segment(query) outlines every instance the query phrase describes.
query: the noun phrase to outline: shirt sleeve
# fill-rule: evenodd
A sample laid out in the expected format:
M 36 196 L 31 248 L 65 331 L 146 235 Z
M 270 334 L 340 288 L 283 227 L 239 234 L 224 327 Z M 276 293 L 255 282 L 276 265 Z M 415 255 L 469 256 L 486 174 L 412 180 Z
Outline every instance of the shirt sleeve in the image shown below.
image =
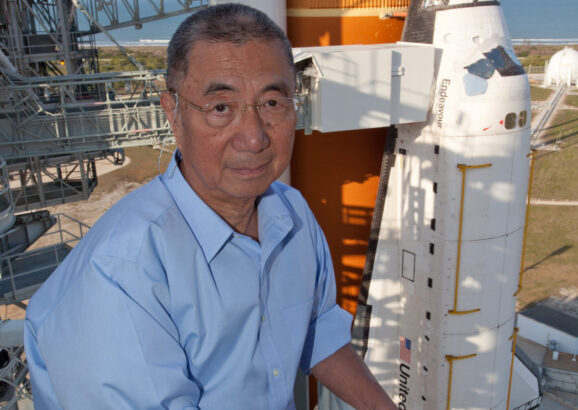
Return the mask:
M 102 258 L 97 262 L 87 263 L 86 270 L 71 283 L 59 302 L 48 312 L 43 312 L 43 306 L 61 292 L 62 278 L 36 294 L 28 309 L 25 342 L 36 409 L 159 409 L 196 409 L 202 390 L 188 371 L 186 356 L 179 343 L 177 329 L 166 310 L 168 291 L 161 279 L 155 278 L 135 263 L 117 258 Z M 121 273 L 115 281 L 108 273 L 111 269 Z
M 316 249 L 318 261 L 317 281 L 316 285 L 312 319 L 308 330 L 300 366 L 305 373 L 309 374 L 312 368 L 321 361 L 325 359 L 350 342 L 351 338 L 351 328 L 352 316 L 336 303 L 336 286 L 334 270 L 328 245 L 321 229 L 309 209 L 309 221 L 313 234 L 313 239 Z

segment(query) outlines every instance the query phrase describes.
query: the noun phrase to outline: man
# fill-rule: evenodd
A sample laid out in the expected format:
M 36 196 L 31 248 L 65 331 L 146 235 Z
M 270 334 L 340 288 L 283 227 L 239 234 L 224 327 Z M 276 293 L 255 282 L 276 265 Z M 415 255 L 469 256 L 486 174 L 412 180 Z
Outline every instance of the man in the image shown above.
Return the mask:
M 290 45 L 281 30 L 262 13 L 243 5 L 224 5 L 206 8 L 188 18 L 177 30 L 168 48 L 167 89 L 160 100 L 175 133 L 178 149 L 165 174 L 124 198 L 101 218 L 33 298 L 28 307 L 25 339 L 36 409 L 282 409 L 293 408 L 293 386 L 298 364 L 357 408 L 395 408 L 349 345 L 350 316 L 336 305 L 334 275 L 325 239 L 305 201 L 295 190 L 275 181 L 289 164 L 296 118 L 295 83 Z

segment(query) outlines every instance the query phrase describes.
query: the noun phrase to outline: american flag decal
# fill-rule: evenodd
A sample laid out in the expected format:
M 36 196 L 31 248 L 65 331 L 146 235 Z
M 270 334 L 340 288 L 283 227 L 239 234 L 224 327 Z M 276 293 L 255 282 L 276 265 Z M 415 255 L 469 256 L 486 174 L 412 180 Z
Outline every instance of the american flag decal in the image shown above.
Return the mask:
M 407 338 L 403 337 L 400 337 L 400 359 L 408 363 L 409 365 L 411 362 L 411 340 Z

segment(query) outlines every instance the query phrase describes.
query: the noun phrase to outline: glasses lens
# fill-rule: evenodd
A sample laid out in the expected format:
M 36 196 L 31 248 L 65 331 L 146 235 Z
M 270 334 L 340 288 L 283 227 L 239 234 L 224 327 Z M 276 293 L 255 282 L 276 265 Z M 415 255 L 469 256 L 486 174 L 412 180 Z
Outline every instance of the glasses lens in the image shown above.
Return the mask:
M 291 118 L 295 113 L 296 107 L 294 98 L 282 97 L 275 97 L 273 98 L 268 98 L 261 100 L 258 104 L 258 110 L 263 120 L 269 123 L 278 123 L 283 122 Z
M 259 115 L 264 122 L 268 124 L 279 124 L 294 117 L 297 106 L 296 99 L 285 97 L 268 97 L 262 99 L 254 105 Z M 247 104 L 242 100 L 234 100 L 230 101 L 224 101 L 207 104 L 204 109 L 207 125 L 218 128 L 227 126 L 235 120 L 247 108 Z
M 233 121 L 239 113 L 242 102 L 240 101 L 225 101 L 223 102 L 218 102 L 207 105 L 205 113 L 206 119 L 208 125 L 214 127 L 223 127 L 227 125 Z

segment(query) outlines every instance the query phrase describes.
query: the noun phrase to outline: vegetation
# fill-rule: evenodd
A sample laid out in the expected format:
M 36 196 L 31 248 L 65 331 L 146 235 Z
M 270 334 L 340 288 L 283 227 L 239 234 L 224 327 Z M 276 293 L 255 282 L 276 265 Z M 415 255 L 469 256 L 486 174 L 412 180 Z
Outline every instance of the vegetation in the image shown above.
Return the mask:
M 565 47 L 565 45 L 542 45 L 523 44 L 519 45 L 515 45 L 514 50 L 516 55 L 520 60 L 524 67 L 534 66 L 544 66 L 546 62 L 550 59 L 553 54 Z
M 572 110 L 565 110 L 559 112 L 554 119 L 554 125 L 546 129 L 543 135 L 544 141 L 551 143 L 557 143 L 554 150 L 539 150 L 536 158 L 534 176 L 533 198 L 539 198 L 557 200 L 578 200 L 578 184 L 576 180 L 576 165 L 578 161 L 578 111 Z
M 518 296 L 518 304 L 521 309 L 554 295 L 562 288 L 576 288 L 578 284 L 576 269 L 578 265 L 578 214 L 576 206 L 531 206 L 529 220 L 525 262 L 525 270 L 523 274 L 522 290 Z
M 126 55 L 116 48 L 110 47 L 104 47 L 99 49 L 99 63 L 101 72 L 112 72 L 133 71 L 136 69 Z M 131 56 L 145 67 L 149 69 L 162 69 L 166 68 L 166 61 L 164 48 L 158 51 L 150 49 L 153 47 L 134 48 L 129 51 Z
M 553 90 L 549 88 L 544 88 L 535 86 L 531 86 L 530 88 L 531 96 L 531 100 L 534 101 L 543 101 L 547 100 L 550 96 L 552 94 Z
M 569 96 L 568 94 L 564 101 L 564 104 L 574 107 L 578 107 L 578 94 L 570 94 Z
M 518 297 L 519 308 L 534 304 L 556 294 L 561 289 L 578 288 L 578 276 L 576 270 L 578 263 L 578 206 L 551 205 L 553 206 L 533 205 L 530 207 L 525 262 L 525 270 L 522 284 L 523 288 Z M 532 193 L 532 198 L 559 201 L 578 201 L 578 180 L 576 176 L 576 165 L 578 161 L 578 110 L 561 110 L 553 119 L 552 126 L 547 129 L 543 138 L 551 143 L 556 143 L 557 150 L 539 150 L 536 156 Z M 576 104 L 576 94 L 566 98 L 566 104 Z

